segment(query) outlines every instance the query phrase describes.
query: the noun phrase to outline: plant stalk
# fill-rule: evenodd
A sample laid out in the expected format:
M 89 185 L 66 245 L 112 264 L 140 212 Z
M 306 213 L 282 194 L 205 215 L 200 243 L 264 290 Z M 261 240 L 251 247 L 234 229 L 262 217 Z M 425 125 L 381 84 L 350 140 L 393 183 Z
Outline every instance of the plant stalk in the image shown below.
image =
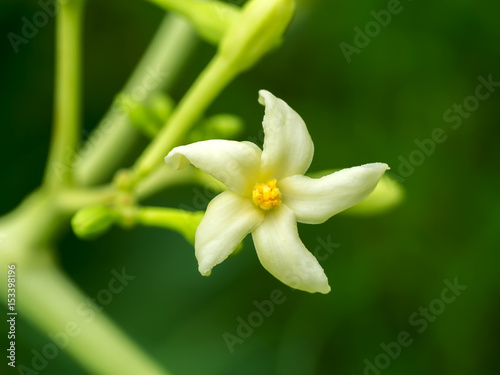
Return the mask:
M 170 14 L 165 17 L 149 47 L 125 86 L 119 96 L 126 96 L 138 101 L 144 101 L 151 95 L 160 90 L 165 90 L 169 88 L 178 74 L 189 54 L 193 49 L 197 40 L 196 35 L 189 23 L 181 17 L 174 14 Z M 87 151 L 75 171 L 75 178 L 78 183 L 84 186 L 89 186 L 104 182 L 118 169 L 124 157 L 128 154 L 136 139 L 140 138 L 140 133 L 130 122 L 127 108 L 119 105 L 119 100 L 115 100 L 113 104 L 86 143 Z
M 43 183 L 51 187 L 71 184 L 73 172 L 70 156 L 76 149 L 79 142 L 81 129 L 81 67 L 82 25 L 85 0 L 71 0 L 59 3 L 59 9 L 56 22 L 56 64 L 53 130 L 51 144 Z

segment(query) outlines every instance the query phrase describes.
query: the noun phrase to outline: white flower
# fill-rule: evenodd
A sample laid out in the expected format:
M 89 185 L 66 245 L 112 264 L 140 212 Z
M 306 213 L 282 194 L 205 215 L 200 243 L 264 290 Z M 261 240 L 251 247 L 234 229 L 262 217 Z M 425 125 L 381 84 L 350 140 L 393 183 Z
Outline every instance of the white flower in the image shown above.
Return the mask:
M 177 169 L 190 163 L 224 183 L 229 188 L 211 201 L 197 230 L 195 238 L 195 251 L 201 275 L 208 276 L 214 266 L 225 260 L 248 233 L 252 234 L 258 257 L 264 268 L 281 281 L 291 287 L 309 292 L 329 293 L 330 289 L 326 275 L 316 259 L 306 248 L 298 236 L 297 223 L 319 224 L 336 214 L 359 203 L 371 193 L 388 166 L 383 163 L 374 163 L 341 170 L 318 179 L 304 176 L 313 158 L 314 146 L 304 122 L 300 116 L 284 102 L 262 89 L 258 101 L 266 107 L 263 125 L 265 136 L 263 151 L 253 143 L 221 140 L 208 140 L 174 148 L 164 160 Z

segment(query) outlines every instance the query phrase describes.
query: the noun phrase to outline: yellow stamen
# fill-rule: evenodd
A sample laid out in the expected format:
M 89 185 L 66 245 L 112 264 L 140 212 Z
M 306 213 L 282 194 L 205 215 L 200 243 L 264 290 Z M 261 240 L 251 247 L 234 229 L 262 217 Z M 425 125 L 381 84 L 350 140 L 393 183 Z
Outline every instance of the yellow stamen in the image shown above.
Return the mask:
M 257 184 L 254 186 L 252 195 L 253 201 L 256 205 L 265 210 L 269 210 L 280 205 L 281 201 L 281 193 L 279 189 L 276 185 L 276 180 L 271 180 L 266 183 L 262 184 Z

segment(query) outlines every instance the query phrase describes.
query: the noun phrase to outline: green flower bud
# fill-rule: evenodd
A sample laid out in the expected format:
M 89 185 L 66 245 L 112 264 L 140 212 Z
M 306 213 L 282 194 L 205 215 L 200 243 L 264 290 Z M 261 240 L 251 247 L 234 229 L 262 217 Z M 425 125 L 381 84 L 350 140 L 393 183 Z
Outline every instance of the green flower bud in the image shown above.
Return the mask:
M 383 213 L 392 209 L 399 205 L 403 201 L 405 193 L 404 188 L 397 182 L 385 174 L 380 180 L 375 189 L 367 198 L 357 205 L 345 211 L 346 214 L 369 216 L 370 215 L 375 215 Z
M 150 108 L 152 114 L 160 121 L 162 125 L 167 121 L 171 114 L 175 106 L 173 99 L 166 95 L 158 92 L 158 93 L 152 95 L 148 100 L 148 108 Z
M 278 45 L 283 35 L 293 16 L 295 7 L 293 0 L 250 0 L 244 7 L 240 16 L 232 25 L 221 42 L 219 47 L 219 51 L 222 57 L 236 65 L 238 72 L 247 69 L 255 63 L 267 52 Z
M 241 133 L 244 127 L 243 120 L 237 116 L 229 114 L 219 114 L 210 117 L 202 121 L 188 136 L 188 143 L 192 143 L 209 139 L 234 139 Z
M 172 10 L 181 14 L 191 21 L 201 37 L 207 41 L 214 44 L 218 44 L 221 40 L 232 24 L 239 17 L 240 9 L 234 5 L 217 1 L 183 0 L 148 0 L 168 10 Z
M 135 177 L 136 177 L 130 170 L 126 169 L 121 169 L 116 172 L 113 182 L 117 189 L 124 192 L 132 192 L 136 183 Z
M 72 218 L 71 223 L 72 228 L 76 236 L 82 239 L 89 240 L 95 239 L 107 231 L 119 218 L 119 214 L 105 206 L 97 205 L 95 206 L 88 206 L 78 211 Z
M 242 242 L 239 244 L 238 244 L 234 251 L 228 256 L 230 257 L 234 257 L 240 254 L 244 247 L 244 243 Z
M 204 211 L 197 211 L 199 212 L 194 212 L 184 215 L 182 224 L 177 228 L 180 233 L 184 236 L 186 240 L 194 246 L 196 229 L 197 229 L 205 213 Z
M 158 92 L 152 94 L 144 101 L 139 102 L 134 100 L 129 96 L 125 95 L 121 95 L 117 99 L 121 105 L 125 108 L 129 116 L 132 125 L 147 136 L 151 138 L 155 137 L 170 115 L 174 107 L 174 103 L 171 98 L 162 93 Z

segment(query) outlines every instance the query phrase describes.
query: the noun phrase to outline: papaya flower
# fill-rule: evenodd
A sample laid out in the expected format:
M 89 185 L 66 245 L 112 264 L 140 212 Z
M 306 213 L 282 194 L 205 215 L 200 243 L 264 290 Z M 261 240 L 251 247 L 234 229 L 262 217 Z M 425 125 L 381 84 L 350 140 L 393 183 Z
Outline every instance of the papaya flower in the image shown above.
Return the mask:
M 298 234 L 297 223 L 321 224 L 334 215 L 359 203 L 373 191 L 382 175 L 389 167 L 383 163 L 373 163 L 345 169 L 316 179 L 305 176 L 314 155 L 314 146 L 303 119 L 282 100 L 265 90 L 260 90 L 259 101 L 265 108 L 263 127 L 265 136 L 263 150 L 253 143 L 222 140 L 208 140 L 174 148 L 164 160 L 178 170 L 190 163 L 225 184 L 228 189 L 216 196 L 209 204 L 195 235 L 195 254 L 198 261 L 200 273 L 205 276 L 210 275 L 212 268 L 227 258 L 247 234 L 251 233 L 258 257 L 264 268 L 283 283 L 293 288 L 309 292 L 329 293 L 330 289 L 326 275 L 318 262 L 301 241 Z

